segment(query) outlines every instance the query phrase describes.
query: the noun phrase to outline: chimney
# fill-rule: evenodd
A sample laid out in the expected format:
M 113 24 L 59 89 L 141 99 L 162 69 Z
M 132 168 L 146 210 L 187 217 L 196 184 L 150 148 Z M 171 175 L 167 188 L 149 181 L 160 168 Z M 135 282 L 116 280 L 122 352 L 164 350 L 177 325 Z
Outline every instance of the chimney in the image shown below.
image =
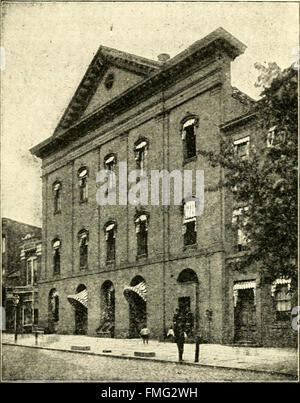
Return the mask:
M 163 54 L 159 54 L 158 57 L 158 61 L 162 63 L 163 63 L 167 62 L 170 58 L 170 55 L 166 53 L 161 53 Z

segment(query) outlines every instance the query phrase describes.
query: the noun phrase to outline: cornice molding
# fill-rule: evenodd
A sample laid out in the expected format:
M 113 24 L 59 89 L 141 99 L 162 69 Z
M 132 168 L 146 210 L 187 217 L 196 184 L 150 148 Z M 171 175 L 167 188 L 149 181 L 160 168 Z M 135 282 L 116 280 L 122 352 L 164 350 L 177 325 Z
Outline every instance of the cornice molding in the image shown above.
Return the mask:
M 149 120 L 155 118 L 161 119 L 163 115 L 170 113 L 171 110 L 186 102 L 191 98 L 221 85 L 221 77 L 219 73 L 219 69 L 214 69 L 196 80 L 183 90 L 180 89 L 173 93 L 169 94 L 169 96 L 165 101 L 164 107 L 162 106 L 163 99 L 160 97 L 151 104 L 144 106 L 143 110 L 136 111 L 130 116 L 123 116 L 123 120 L 114 121 L 112 125 L 101 130 L 96 130 L 93 135 L 88 137 L 74 148 L 73 150 L 69 150 L 64 154 L 48 164 L 43 166 L 43 176 L 48 174 L 65 165 L 71 160 L 73 160 L 114 139 L 122 135 L 127 134 L 133 129 L 139 126 Z M 210 83 L 205 83 L 207 78 L 211 78 Z
M 244 51 L 245 46 L 223 29 L 220 28 L 215 31 L 193 45 L 185 51 L 161 66 L 158 72 L 155 72 L 144 80 L 131 87 L 120 95 L 116 97 L 99 109 L 73 124 L 72 119 L 76 117 L 77 111 L 72 111 L 69 122 L 70 126 L 60 133 L 48 139 L 31 149 L 31 152 L 37 156 L 43 158 L 52 153 L 59 147 L 63 147 L 80 135 L 96 126 L 104 123 L 112 119 L 115 114 L 120 114 L 152 96 L 155 93 L 164 90 L 174 83 L 174 79 L 178 79 L 192 67 L 200 63 L 204 59 L 217 54 L 219 58 L 224 51 L 233 59 Z M 78 91 L 82 90 L 82 87 L 91 85 L 89 78 L 90 71 L 93 71 L 94 64 L 99 69 L 97 54 L 93 61 L 79 87 Z M 70 106 L 76 97 L 77 91 L 69 106 Z M 101 66 L 106 63 L 101 60 Z

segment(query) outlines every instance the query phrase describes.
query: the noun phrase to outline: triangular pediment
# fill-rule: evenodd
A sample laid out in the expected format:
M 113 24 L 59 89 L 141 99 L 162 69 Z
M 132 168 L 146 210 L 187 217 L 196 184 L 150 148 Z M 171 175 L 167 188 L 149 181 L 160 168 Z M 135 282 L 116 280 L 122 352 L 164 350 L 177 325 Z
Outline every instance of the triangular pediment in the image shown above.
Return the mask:
M 58 135 L 73 125 L 86 116 L 91 114 L 97 109 L 139 82 L 160 68 L 160 63 L 113 49 L 101 46 L 96 54 L 70 102 L 55 131 L 54 136 Z

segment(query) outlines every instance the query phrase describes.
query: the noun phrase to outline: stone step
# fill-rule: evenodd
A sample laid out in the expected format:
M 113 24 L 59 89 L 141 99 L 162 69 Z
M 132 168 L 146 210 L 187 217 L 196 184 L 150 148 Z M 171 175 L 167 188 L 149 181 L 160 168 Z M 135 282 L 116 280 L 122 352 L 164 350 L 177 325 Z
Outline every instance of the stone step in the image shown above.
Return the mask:
M 135 351 L 134 354 L 134 356 L 141 357 L 155 357 L 156 353 L 155 355 L 155 352 L 138 351 L 137 351 Z
M 71 350 L 84 351 L 90 351 L 91 349 L 91 347 L 89 346 L 71 346 Z

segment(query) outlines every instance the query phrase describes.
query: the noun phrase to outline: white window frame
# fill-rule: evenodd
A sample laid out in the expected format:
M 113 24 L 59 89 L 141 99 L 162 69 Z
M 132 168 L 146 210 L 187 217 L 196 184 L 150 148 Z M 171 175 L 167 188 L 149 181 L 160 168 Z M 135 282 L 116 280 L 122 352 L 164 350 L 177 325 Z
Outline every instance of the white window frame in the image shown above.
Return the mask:
M 37 258 L 35 257 L 31 257 L 27 259 L 26 264 L 26 285 L 33 285 L 34 283 L 34 272 L 35 264 L 37 268 Z M 28 279 L 29 275 L 28 277 L 29 264 L 30 264 L 31 274 L 31 281 L 29 284 Z
M 246 144 L 246 151 L 245 155 L 241 155 L 241 158 L 244 159 L 248 158 L 249 154 L 250 140 L 250 136 L 246 136 L 236 140 L 234 140 L 234 145 L 236 153 L 238 154 L 238 147 L 242 145 Z
M 232 215 L 232 224 L 238 224 L 238 222 L 240 219 L 239 217 L 241 216 L 243 211 L 248 211 L 249 207 L 247 206 L 243 207 L 241 207 L 233 210 Z M 243 228 L 238 228 L 237 231 L 237 245 L 245 246 L 249 243 L 248 242 L 243 231 Z M 240 224 L 242 227 L 247 224 L 244 222 Z

